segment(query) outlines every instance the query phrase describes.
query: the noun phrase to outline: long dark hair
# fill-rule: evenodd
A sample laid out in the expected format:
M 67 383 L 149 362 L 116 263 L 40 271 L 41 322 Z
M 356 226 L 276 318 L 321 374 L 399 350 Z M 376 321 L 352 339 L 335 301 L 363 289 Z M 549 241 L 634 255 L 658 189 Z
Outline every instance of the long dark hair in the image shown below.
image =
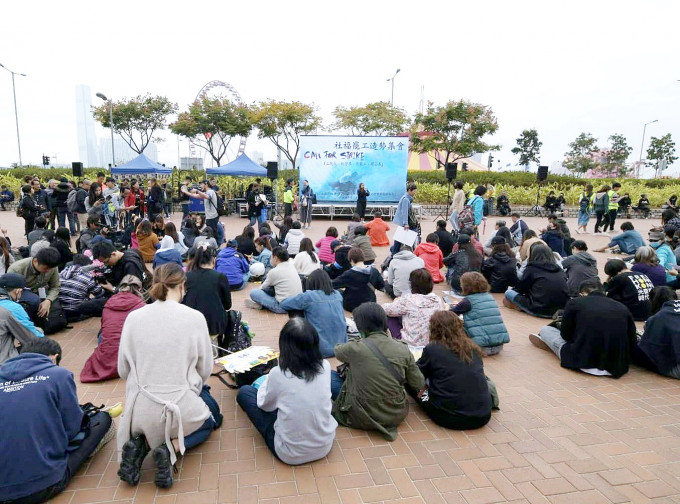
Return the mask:
M 164 230 L 165 235 L 170 236 L 172 237 L 174 242 L 177 243 L 179 242 L 179 236 L 178 236 L 175 224 L 169 221 L 170 222 L 165 223 Z
M 97 188 L 101 188 L 100 184 L 96 182 L 93 182 L 90 187 L 89 193 L 88 197 L 90 206 L 93 206 L 94 204 L 101 196 L 97 196 L 95 192 Z
M 314 263 L 318 263 L 318 259 L 316 255 L 314 246 L 310 238 L 303 238 L 300 243 L 299 252 L 307 252 L 310 257 Z
M 513 246 L 514 242 L 514 241 L 511 234 L 509 230 L 506 226 L 501 226 L 498 230 L 495 236 L 499 236 L 504 238 L 507 244 L 511 247 Z
M 477 250 L 476 250 L 471 242 L 469 242 L 462 245 L 459 245 L 459 249 L 465 251 L 468 258 L 468 262 L 471 269 L 476 270 L 480 270 L 482 262 L 482 257 Z
M 202 269 L 202 267 L 210 264 L 217 254 L 215 248 L 211 246 L 203 246 L 200 244 L 192 249 L 192 256 L 187 267 L 188 271 L 192 271 Z M 206 241 L 201 243 L 207 243 Z
M 296 317 L 288 321 L 281 330 L 279 338 L 279 346 L 280 352 L 279 367 L 283 373 L 287 371 L 295 376 L 308 382 L 323 371 L 323 359 L 319 347 L 319 337 L 317 331 L 309 322 L 302 318 Z
M 676 291 L 666 286 L 659 286 L 653 288 L 650 294 L 651 304 L 651 314 L 653 315 L 657 313 L 662 307 L 665 302 L 672 300 L 677 300 L 677 296 Z
M 317 269 L 308 276 L 306 280 L 306 290 L 309 291 L 316 290 L 323 291 L 327 295 L 332 294 L 334 290 L 333 287 L 332 282 L 329 276 L 325 271 L 321 269 Z
M 244 227 L 242 234 L 242 236 L 250 240 L 250 241 L 254 241 L 255 235 L 255 231 L 253 227 L 249 225 L 248 225 Z
M 528 263 L 547 264 L 556 264 L 555 257 L 552 250 L 548 246 L 543 244 L 539 242 L 535 242 L 537 243 L 532 244 L 530 251 Z

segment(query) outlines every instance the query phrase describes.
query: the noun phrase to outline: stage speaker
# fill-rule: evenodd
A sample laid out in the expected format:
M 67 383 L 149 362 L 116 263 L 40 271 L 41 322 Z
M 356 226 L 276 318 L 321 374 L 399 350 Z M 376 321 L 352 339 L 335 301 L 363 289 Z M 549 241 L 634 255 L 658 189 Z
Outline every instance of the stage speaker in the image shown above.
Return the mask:
M 457 175 L 458 163 L 447 163 L 446 166 L 446 177 L 448 180 L 452 180 L 457 178 Z
M 83 175 L 83 163 L 81 162 L 72 162 L 72 172 L 74 177 L 82 177 Z
M 540 181 L 544 181 L 547 179 L 548 175 L 548 166 L 539 166 L 538 169 L 537 176 L 537 180 Z
M 278 178 L 278 162 L 274 161 L 269 161 L 271 162 L 267 162 L 267 176 L 270 180 L 274 180 Z

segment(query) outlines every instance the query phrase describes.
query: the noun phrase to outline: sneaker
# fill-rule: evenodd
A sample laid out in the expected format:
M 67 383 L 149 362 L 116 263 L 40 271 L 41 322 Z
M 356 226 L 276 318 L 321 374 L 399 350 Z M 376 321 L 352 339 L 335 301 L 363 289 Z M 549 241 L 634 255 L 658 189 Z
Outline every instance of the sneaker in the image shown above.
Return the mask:
M 114 422 L 112 421 L 109 428 L 106 433 L 93 452 L 89 456 L 88 458 L 92 458 L 95 455 L 110 441 L 114 438 L 116 433 L 117 429 Z
M 156 470 L 154 481 L 156 486 L 160 488 L 170 488 L 173 484 L 173 466 L 171 462 L 170 453 L 166 445 L 164 444 L 153 450 L 153 458 Z
M 122 452 L 122 458 L 119 469 L 117 473 L 121 480 L 126 482 L 133 487 L 138 484 L 141 474 L 140 469 L 143 461 L 150 449 L 144 436 L 142 435 L 129 440 L 123 445 Z
M 504 297 L 502 301 L 504 307 L 515 310 L 517 309 L 517 306 L 509 300 L 508 299 Z
M 530 334 L 529 335 L 529 339 L 532 344 L 537 347 L 544 350 L 551 351 L 550 347 L 536 334 L 532 333 Z
M 252 309 L 262 310 L 263 306 L 258 303 L 250 299 L 246 299 L 245 302 L 245 306 Z

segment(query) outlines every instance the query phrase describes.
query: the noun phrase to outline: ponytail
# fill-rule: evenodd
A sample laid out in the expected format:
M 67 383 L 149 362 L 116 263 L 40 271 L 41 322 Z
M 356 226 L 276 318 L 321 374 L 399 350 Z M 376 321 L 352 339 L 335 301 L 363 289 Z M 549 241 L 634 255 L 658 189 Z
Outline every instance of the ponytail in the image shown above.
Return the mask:
M 191 258 L 187 266 L 188 271 L 192 271 L 201 269 L 201 267 L 209 264 L 216 257 L 217 253 L 216 249 L 208 244 L 207 240 L 200 243 L 190 251 Z
M 159 301 L 166 301 L 169 290 L 182 284 L 185 280 L 185 275 L 182 267 L 175 263 L 167 263 L 155 269 L 153 275 L 153 284 L 148 294 L 153 298 Z

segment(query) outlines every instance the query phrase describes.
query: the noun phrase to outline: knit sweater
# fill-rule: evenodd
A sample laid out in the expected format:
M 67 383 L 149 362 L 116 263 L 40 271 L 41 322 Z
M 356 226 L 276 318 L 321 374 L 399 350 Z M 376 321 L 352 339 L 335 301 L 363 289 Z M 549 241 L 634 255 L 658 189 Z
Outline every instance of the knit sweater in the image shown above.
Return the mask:
M 280 302 L 289 297 L 302 293 L 302 285 L 293 261 L 289 260 L 280 263 L 269 272 L 260 289 L 266 289 L 270 287 L 274 288 L 276 301 Z
M 130 438 L 131 432 L 144 434 L 151 447 L 156 447 L 169 440 L 165 434 L 167 425 L 170 438 L 182 438 L 197 430 L 210 417 L 210 411 L 199 395 L 213 368 L 213 357 L 207 324 L 203 315 L 197 311 L 173 301 L 156 302 L 129 313 L 122 330 L 118 360 L 118 373 L 126 382 L 125 410 L 119 422 L 117 439 L 119 452 Z M 179 414 L 172 412 L 162 401 L 178 406 Z M 175 452 L 170 445 L 171 456 Z

